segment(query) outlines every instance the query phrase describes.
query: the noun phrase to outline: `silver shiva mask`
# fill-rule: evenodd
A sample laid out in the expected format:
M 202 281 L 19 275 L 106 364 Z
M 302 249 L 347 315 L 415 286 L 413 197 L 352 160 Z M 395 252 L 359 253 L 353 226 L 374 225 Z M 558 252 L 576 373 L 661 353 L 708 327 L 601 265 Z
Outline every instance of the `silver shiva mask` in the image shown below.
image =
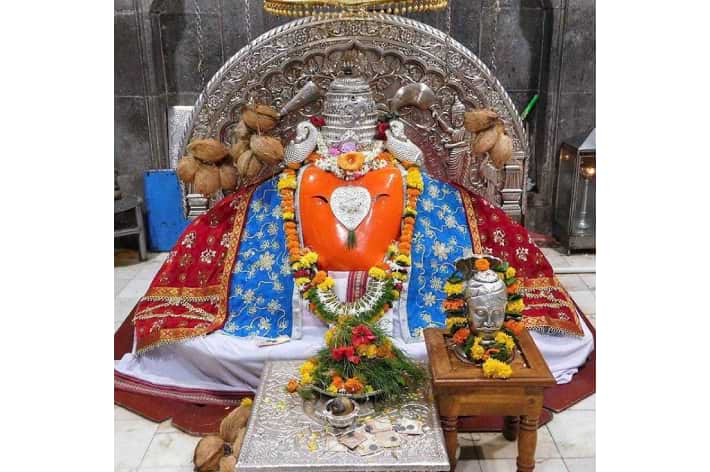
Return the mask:
M 489 260 L 491 268 L 501 263 L 500 259 L 490 256 L 475 255 L 471 258 L 457 261 L 456 267 L 464 276 L 465 283 L 464 294 L 467 303 L 470 321 L 474 330 L 483 336 L 484 340 L 491 340 L 497 331 L 501 329 L 505 319 L 505 312 L 507 301 L 507 292 L 505 284 L 494 270 L 478 271 L 474 268 L 475 260 L 484 257 Z

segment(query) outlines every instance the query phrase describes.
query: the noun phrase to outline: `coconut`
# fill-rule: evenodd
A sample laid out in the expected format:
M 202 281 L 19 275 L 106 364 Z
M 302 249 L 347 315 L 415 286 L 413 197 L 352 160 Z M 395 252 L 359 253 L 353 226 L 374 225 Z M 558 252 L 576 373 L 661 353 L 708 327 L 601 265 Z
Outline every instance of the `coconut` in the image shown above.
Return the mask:
M 241 154 L 248 150 L 250 145 L 250 141 L 248 140 L 239 140 L 235 142 L 231 147 L 230 145 L 229 154 L 233 158 L 233 162 L 236 162 Z
M 238 140 L 248 140 L 252 132 L 246 125 L 243 120 L 240 120 L 236 127 L 234 128 L 233 132 L 233 136 Z
M 256 158 L 251 150 L 248 150 L 240 155 L 236 163 L 236 167 L 238 174 L 244 177 L 249 178 L 255 177 L 261 170 L 263 165 L 260 161 Z
M 234 410 L 221 421 L 220 426 L 220 435 L 224 440 L 230 444 L 234 442 L 240 429 L 246 425 L 251 412 L 251 406 L 246 406 L 242 405 Z
M 478 133 L 475 138 L 472 145 L 472 150 L 474 154 L 482 154 L 489 151 L 496 143 L 499 135 L 501 131 L 498 126 L 493 126 Z
M 193 181 L 200 164 L 194 157 L 188 155 L 181 158 L 179 162 L 177 167 L 176 172 L 179 178 L 184 182 L 189 183 Z
M 234 457 L 238 458 L 240 453 L 243 442 L 246 432 L 246 427 L 241 427 L 236 436 L 235 440 L 232 444 L 232 452 Z
M 220 470 L 220 461 L 224 455 L 224 449 L 225 441 L 217 435 L 210 435 L 200 439 L 196 447 L 193 458 L 193 462 L 195 466 L 195 470 L 199 472 L 212 472 Z
M 494 146 L 489 152 L 490 159 L 496 169 L 502 169 L 507 162 L 511 159 L 513 148 L 512 139 L 505 134 L 502 134 Z
M 188 152 L 199 159 L 209 162 L 216 162 L 224 158 L 228 153 L 228 149 L 219 141 L 212 139 L 199 139 L 197 140 L 193 140 L 187 147 Z
M 242 109 L 242 121 L 251 129 L 258 132 L 267 132 L 274 128 L 278 122 L 279 116 L 278 112 L 272 107 L 264 105 L 258 105 L 254 106 L 247 106 Z
M 232 190 L 236 187 L 238 179 L 238 174 L 236 169 L 233 165 L 229 164 L 224 164 L 219 167 L 220 180 L 220 184 L 222 189 L 227 190 Z
M 252 135 L 250 141 L 250 148 L 259 160 L 263 163 L 269 165 L 276 165 L 282 161 L 284 156 L 284 148 L 279 139 L 269 136 Z
M 219 168 L 213 165 L 209 165 L 201 164 L 196 173 L 193 184 L 196 192 L 205 195 L 211 195 L 217 191 L 220 187 L 220 172 Z
M 480 109 L 464 113 L 464 126 L 469 132 L 478 133 L 494 125 L 498 117 L 495 111 L 488 109 Z
M 230 456 L 226 456 L 221 458 L 219 462 L 219 472 L 234 472 L 236 468 L 237 458 L 231 454 Z

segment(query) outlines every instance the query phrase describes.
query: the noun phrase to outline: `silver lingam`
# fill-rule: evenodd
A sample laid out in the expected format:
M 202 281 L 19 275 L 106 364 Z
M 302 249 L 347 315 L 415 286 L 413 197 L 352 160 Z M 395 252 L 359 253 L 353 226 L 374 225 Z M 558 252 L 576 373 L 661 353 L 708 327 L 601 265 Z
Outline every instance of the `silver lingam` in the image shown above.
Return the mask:
M 481 272 L 475 268 L 475 261 L 482 258 L 487 259 L 491 268 L 499 265 L 503 262 L 498 258 L 492 256 L 474 255 L 469 258 L 459 260 L 456 264 L 457 270 L 462 273 L 464 280 L 464 294 L 468 310 L 469 322 L 473 331 L 482 336 L 481 346 L 487 348 L 495 344 L 494 338 L 497 331 L 501 329 L 505 319 L 505 310 L 507 302 L 507 293 L 505 284 L 494 270 L 490 269 Z

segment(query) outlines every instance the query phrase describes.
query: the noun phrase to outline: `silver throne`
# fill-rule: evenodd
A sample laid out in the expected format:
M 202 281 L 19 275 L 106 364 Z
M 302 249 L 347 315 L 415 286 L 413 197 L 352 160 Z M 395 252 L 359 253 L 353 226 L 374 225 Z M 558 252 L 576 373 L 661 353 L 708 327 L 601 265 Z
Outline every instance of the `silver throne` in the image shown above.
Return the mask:
M 441 31 L 416 21 L 398 16 L 382 14 L 351 14 L 340 18 L 324 18 L 310 17 L 296 20 L 264 33 L 238 52 L 214 75 L 200 95 L 183 131 L 177 156 L 183 155 L 186 144 L 195 138 L 216 138 L 228 143 L 232 128 L 239 122 L 242 107 L 251 101 L 270 104 L 279 110 L 310 80 L 324 89 L 339 72 L 345 55 L 359 74 L 369 80 L 379 109 L 386 110 L 390 99 L 401 86 L 419 82 L 427 84 L 436 94 L 436 101 L 429 111 L 410 106 L 400 110 L 407 136 L 425 152 L 425 168 L 435 178 L 456 183 L 477 193 L 518 221 L 525 215 L 525 186 L 528 155 L 528 140 L 520 117 L 509 96 L 489 70 L 471 51 Z M 497 170 L 483 157 L 472 155 L 468 142 L 470 137 L 463 128 L 463 112 L 475 108 L 491 108 L 497 112 L 513 142 L 513 156 L 504 169 Z M 320 100 L 285 116 L 275 131 L 286 141 L 292 139 L 296 123 L 320 113 L 322 104 Z M 183 187 L 183 203 L 187 216 L 197 216 L 222 196 L 217 194 L 208 201 L 199 194 L 193 194 L 189 185 Z M 253 180 L 240 182 L 242 186 L 260 180 L 279 171 L 276 167 L 263 169 Z M 175 157 L 172 166 L 178 165 Z

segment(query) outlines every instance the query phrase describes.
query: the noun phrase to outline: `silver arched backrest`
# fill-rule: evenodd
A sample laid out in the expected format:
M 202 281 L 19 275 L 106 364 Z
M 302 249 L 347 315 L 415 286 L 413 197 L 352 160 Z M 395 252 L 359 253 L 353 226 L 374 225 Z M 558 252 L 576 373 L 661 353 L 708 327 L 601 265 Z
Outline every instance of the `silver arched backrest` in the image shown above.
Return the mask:
M 436 178 L 455 182 L 478 193 L 516 219 L 520 219 L 524 213 L 526 166 L 528 154 L 527 136 L 520 118 L 509 96 L 484 64 L 465 47 L 441 31 L 411 19 L 386 14 L 368 14 L 334 18 L 310 17 L 293 21 L 264 33 L 237 53 L 215 74 L 199 97 L 182 137 L 180 156 L 191 139 L 209 137 L 228 142 L 231 130 L 239 120 L 242 107 L 250 101 L 269 104 L 279 109 L 310 80 L 325 88 L 341 70 L 344 53 L 354 60 L 355 71 L 369 80 L 379 107 L 385 110 L 389 100 L 400 86 L 423 81 L 436 92 L 437 101 L 432 107 L 434 114 L 410 106 L 400 110 L 408 135 L 424 152 L 426 170 Z M 463 111 L 475 108 L 491 108 L 497 112 L 513 142 L 513 157 L 503 170 L 496 170 L 483 158 L 471 156 L 468 143 L 470 136 L 462 127 Z M 295 124 L 319 112 L 322 102 L 318 101 L 283 118 L 272 134 L 279 135 L 285 142 L 293 137 Z M 191 203 L 192 196 L 185 191 L 185 208 L 200 207 Z M 263 169 L 257 180 L 274 173 L 277 168 Z

